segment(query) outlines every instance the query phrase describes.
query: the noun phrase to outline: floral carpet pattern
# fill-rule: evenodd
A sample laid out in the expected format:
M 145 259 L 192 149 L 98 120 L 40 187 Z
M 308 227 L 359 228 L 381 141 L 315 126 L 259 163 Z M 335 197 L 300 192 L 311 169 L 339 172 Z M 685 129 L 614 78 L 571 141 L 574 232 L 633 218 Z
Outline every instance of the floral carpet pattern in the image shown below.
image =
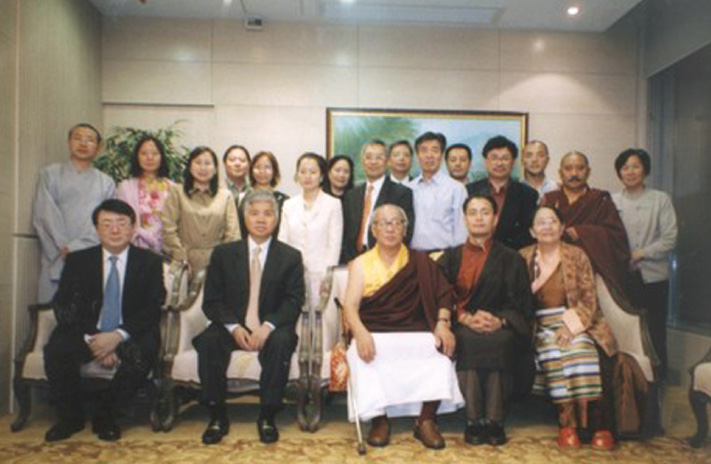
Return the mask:
M 168 433 L 153 433 L 148 423 L 146 411 L 123 423 L 123 439 L 112 443 L 99 441 L 90 431 L 90 420 L 85 429 L 68 440 L 55 443 L 44 443 L 44 433 L 51 424 L 53 415 L 46 405 L 38 404 L 24 430 L 14 433 L 8 431 L 14 415 L 0 417 L 0 464 L 67 464 L 100 463 L 112 464 L 191 463 L 310 464 L 323 463 L 336 464 L 379 463 L 412 464 L 420 463 L 517 464 L 711 464 L 711 437 L 701 449 L 692 449 L 685 439 L 695 431 L 695 424 L 683 390 L 669 390 L 666 396 L 662 422 L 667 435 L 648 441 L 620 442 L 612 452 L 596 451 L 584 446 L 577 450 L 560 450 L 556 444 L 555 409 L 544 403 L 534 403 L 516 407 L 507 420 L 508 444 L 499 447 L 466 445 L 463 440 L 464 416 L 458 413 L 439 417 L 440 426 L 448 446 L 442 451 L 426 450 L 412 435 L 412 420 L 405 418 L 391 421 L 393 433 L 390 445 L 384 448 L 368 448 L 366 456 L 357 455 L 354 425 L 345 422 L 345 399 L 340 398 L 326 408 L 320 430 L 313 434 L 300 431 L 294 420 L 295 412 L 291 406 L 277 417 L 282 439 L 272 446 L 259 443 L 255 423 L 259 407 L 243 398 L 228 407 L 232 422 L 230 432 L 219 445 L 205 446 L 199 441 L 208 416 L 200 406 L 185 407 L 174 429 Z

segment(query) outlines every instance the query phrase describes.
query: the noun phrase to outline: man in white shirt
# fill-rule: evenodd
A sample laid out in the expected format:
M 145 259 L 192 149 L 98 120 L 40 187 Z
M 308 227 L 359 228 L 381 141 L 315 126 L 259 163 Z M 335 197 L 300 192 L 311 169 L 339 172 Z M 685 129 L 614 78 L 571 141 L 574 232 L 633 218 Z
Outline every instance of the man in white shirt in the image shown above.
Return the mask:
M 558 184 L 545 176 L 545 171 L 550 159 L 548 147 L 544 142 L 537 140 L 533 140 L 527 144 L 522 151 L 522 161 L 524 168 L 524 175 L 521 182 L 530 186 L 538 191 L 539 200 L 542 199 L 544 194 L 559 189 Z
M 411 246 L 414 250 L 429 251 L 440 250 L 459 245 L 465 242 L 467 234 L 462 207 L 467 196 L 467 191 L 464 185 L 454 180 L 447 174 L 441 170 L 443 154 L 446 147 L 446 139 L 443 134 L 430 132 L 426 132 L 416 139 L 415 148 L 422 173 L 407 185 L 413 190 L 415 215 L 416 221 Z

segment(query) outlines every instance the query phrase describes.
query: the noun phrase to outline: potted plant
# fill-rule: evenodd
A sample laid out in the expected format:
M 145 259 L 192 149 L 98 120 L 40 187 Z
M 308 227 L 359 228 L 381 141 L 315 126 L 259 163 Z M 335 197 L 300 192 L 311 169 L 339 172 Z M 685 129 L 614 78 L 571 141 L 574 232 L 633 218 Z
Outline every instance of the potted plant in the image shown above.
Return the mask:
M 183 133 L 177 126 L 183 121 L 179 120 L 169 126 L 153 131 L 130 127 L 114 127 L 112 135 L 105 140 L 105 153 L 96 160 L 95 167 L 113 178 L 116 184 L 130 177 L 130 171 L 131 159 L 134 148 L 140 139 L 151 134 L 164 144 L 166 160 L 168 166 L 169 178 L 177 182 L 183 182 L 183 172 L 189 151 L 188 147 L 179 144 L 179 140 Z

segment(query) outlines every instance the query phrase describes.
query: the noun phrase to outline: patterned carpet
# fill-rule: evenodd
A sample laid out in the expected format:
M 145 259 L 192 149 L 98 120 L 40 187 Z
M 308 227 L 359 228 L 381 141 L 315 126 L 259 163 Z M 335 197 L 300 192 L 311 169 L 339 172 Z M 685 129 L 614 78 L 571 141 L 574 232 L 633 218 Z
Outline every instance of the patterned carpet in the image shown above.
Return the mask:
M 593 464 L 621 463 L 630 464 L 656 464 L 711 463 L 711 439 L 703 448 L 695 450 L 687 445 L 685 438 L 694 431 L 694 422 L 681 394 L 669 393 L 665 403 L 664 424 L 667 429 L 667 436 L 646 442 L 623 442 L 612 452 L 595 451 L 586 446 L 579 450 L 561 451 L 555 444 L 556 429 L 554 412 L 547 405 L 540 403 L 518 407 L 510 413 L 507 430 L 510 440 L 505 446 L 495 448 L 490 446 L 474 447 L 464 444 L 461 432 L 465 421 L 460 413 L 440 418 L 440 424 L 447 442 L 447 449 L 440 451 L 427 450 L 411 436 L 411 419 L 393 420 L 393 437 L 389 446 L 382 449 L 369 448 L 366 456 L 357 455 L 354 428 L 344 420 L 345 406 L 339 399 L 327 409 L 322 428 L 315 434 L 301 432 L 294 421 L 294 409 L 288 408 L 278 417 L 282 439 L 275 445 L 264 446 L 258 440 L 254 421 L 259 411 L 250 398 L 240 399 L 230 406 L 231 432 L 220 445 L 205 446 L 199 441 L 207 417 L 200 407 L 189 407 L 181 414 L 180 421 L 171 433 L 152 433 L 143 412 L 124 424 L 124 438 L 116 443 L 99 442 L 90 432 L 90 426 L 67 441 L 50 444 L 43 443 L 43 434 L 52 422 L 52 415 L 43 404 L 38 405 L 26 428 L 18 433 L 9 433 L 12 416 L 0 417 L 0 463 L 72 463 L 125 463 L 129 464 L 166 463 L 175 464 L 208 462 L 212 464 L 244 462 L 292 464 L 305 463 L 362 463 L 366 462 L 413 463 L 559 464 L 568 463 Z

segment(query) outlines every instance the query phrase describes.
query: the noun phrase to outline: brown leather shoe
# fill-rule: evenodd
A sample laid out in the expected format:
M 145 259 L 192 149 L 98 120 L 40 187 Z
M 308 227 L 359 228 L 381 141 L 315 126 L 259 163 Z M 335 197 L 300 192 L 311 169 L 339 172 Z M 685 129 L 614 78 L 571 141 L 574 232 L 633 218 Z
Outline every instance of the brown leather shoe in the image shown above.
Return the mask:
M 387 416 L 383 415 L 372 419 L 371 426 L 367 439 L 368 445 L 375 447 L 383 447 L 389 444 L 390 436 L 390 425 Z
M 431 449 L 441 449 L 445 448 L 445 442 L 434 420 L 429 419 L 421 420 L 419 418 L 415 420 L 414 433 L 414 437 L 423 443 L 424 446 Z

